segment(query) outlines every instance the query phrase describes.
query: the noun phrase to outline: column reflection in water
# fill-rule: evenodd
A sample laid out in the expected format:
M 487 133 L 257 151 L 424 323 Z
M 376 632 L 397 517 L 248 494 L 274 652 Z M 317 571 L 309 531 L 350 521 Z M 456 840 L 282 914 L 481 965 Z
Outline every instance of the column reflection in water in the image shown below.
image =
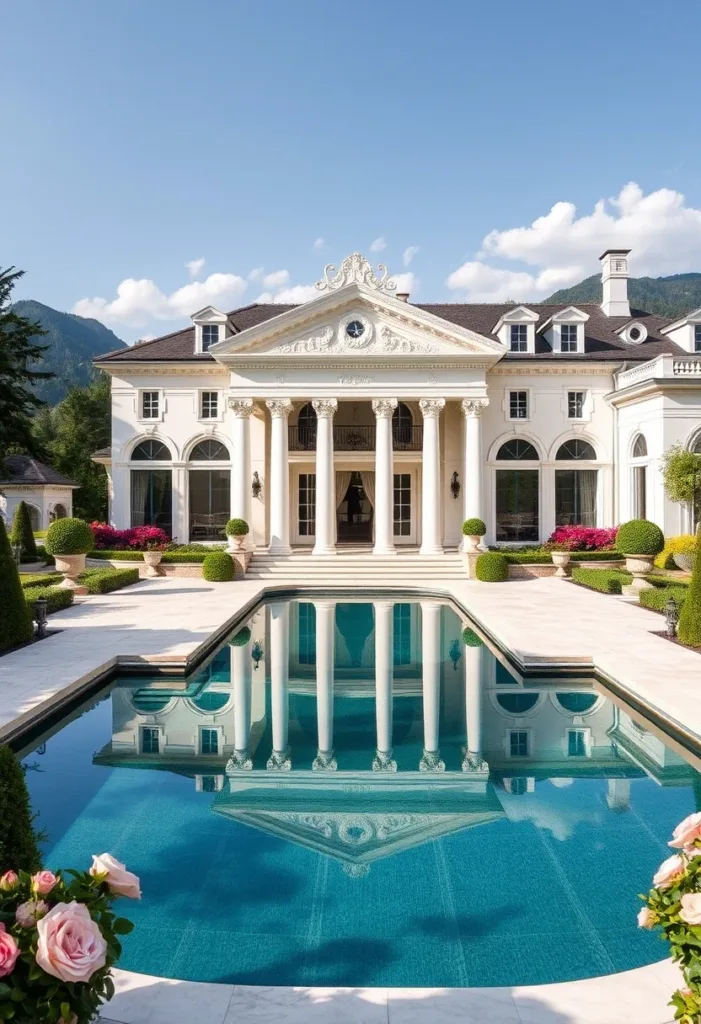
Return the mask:
M 289 661 L 289 604 L 285 602 L 275 602 L 270 605 L 270 655 L 271 701 L 273 749 L 266 766 L 268 770 L 279 771 L 289 771 L 291 767 L 288 743 L 289 705 L 288 683 Z
M 251 705 L 252 667 L 251 648 L 252 644 L 250 630 L 246 627 L 239 632 L 230 645 L 230 665 L 234 702 L 234 752 L 226 767 L 227 771 L 249 771 L 253 768 L 250 754 Z M 247 636 L 246 643 L 241 642 Z
M 335 646 L 335 614 L 336 602 L 327 600 L 314 602 L 316 618 L 316 687 L 318 750 L 312 766 L 313 771 L 335 771 L 337 767 L 333 746 L 334 674 Z
M 476 646 L 467 644 L 465 648 L 465 701 L 467 740 L 465 754 L 462 766 L 462 771 L 488 771 L 488 766 L 482 756 L 482 683 L 484 671 L 485 646 L 479 641 Z
M 421 601 L 422 619 L 422 676 L 423 698 L 424 748 L 419 767 L 422 772 L 445 772 L 445 763 L 440 759 L 439 736 L 441 670 L 440 644 L 441 606 L 437 602 Z
M 397 772 L 397 764 L 393 757 L 392 742 L 393 720 L 393 623 L 394 601 L 378 601 L 373 603 L 375 628 L 375 668 L 377 748 L 372 764 L 372 771 Z

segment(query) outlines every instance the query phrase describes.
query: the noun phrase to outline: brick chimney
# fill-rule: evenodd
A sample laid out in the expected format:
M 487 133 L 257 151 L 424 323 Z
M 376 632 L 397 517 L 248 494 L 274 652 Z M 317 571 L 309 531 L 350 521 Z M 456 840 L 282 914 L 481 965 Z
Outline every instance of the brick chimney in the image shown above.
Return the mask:
M 602 300 L 601 307 L 605 315 L 613 317 L 631 317 L 628 295 L 628 262 L 627 257 L 631 250 L 627 249 L 608 249 L 600 257 L 602 268 Z
M 396 298 L 403 302 L 408 303 L 410 293 L 406 292 L 396 292 Z

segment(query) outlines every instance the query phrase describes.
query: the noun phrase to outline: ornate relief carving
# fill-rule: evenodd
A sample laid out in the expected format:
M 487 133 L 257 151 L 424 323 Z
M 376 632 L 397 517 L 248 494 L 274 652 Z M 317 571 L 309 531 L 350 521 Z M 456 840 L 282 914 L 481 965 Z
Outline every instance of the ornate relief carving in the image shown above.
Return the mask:
M 352 283 L 362 284 L 380 291 L 390 293 L 396 290 L 396 283 L 389 279 L 386 266 L 379 263 L 377 269 L 383 273 L 379 279 L 375 274 L 371 265 L 361 253 L 355 252 L 346 257 L 337 272 L 334 264 L 328 264 L 324 269 L 324 279 L 317 282 L 315 287 L 320 291 L 329 291 L 336 290 Z
M 424 418 L 438 417 L 445 406 L 445 399 L 440 398 L 438 399 L 421 399 L 419 404 Z
M 318 417 L 323 418 L 325 417 L 332 418 L 337 410 L 338 406 L 338 403 L 336 399 L 316 399 L 312 401 L 312 405 Z
M 292 409 L 292 403 L 290 399 L 268 399 L 265 404 L 270 411 L 272 417 L 288 417 Z
M 336 331 L 331 325 L 324 327 L 320 334 L 307 338 L 299 339 L 281 344 L 277 351 L 283 354 L 329 353 L 334 354 L 360 353 L 403 354 L 435 354 L 439 352 L 439 345 L 435 342 L 424 342 L 397 335 L 386 324 L 380 327 L 379 332 L 375 332 L 368 320 L 366 330 L 358 337 L 349 337 L 345 331 L 346 319 Z
M 350 386 L 361 386 L 370 384 L 374 382 L 374 378 L 372 377 L 358 376 L 353 375 L 349 376 L 339 376 L 339 384 Z M 357 420 L 357 406 L 354 406 L 353 414 L 353 418 Z
M 249 418 L 253 409 L 253 403 L 252 399 L 247 399 L 229 398 L 228 404 L 235 417 L 240 418 Z
M 247 750 L 235 750 L 226 765 L 225 771 L 227 775 L 240 771 L 251 771 L 253 766 L 250 756 Z
M 377 418 L 391 418 L 398 404 L 397 399 L 393 398 L 388 399 L 376 399 L 372 400 L 372 408 Z
M 430 751 L 424 750 L 420 761 L 419 768 L 420 772 L 441 773 L 445 771 L 445 763 L 441 760 L 439 751 Z
M 300 339 L 280 345 L 278 349 L 279 353 L 290 354 L 315 353 L 327 351 L 334 341 L 335 331 L 333 326 L 328 325 L 321 329 L 321 334 L 305 339 Z
M 291 771 L 291 761 L 288 751 L 277 751 L 273 750 L 266 764 L 266 768 L 270 771 L 287 772 Z
M 312 765 L 312 770 L 316 772 L 333 771 L 337 771 L 337 763 L 333 750 L 329 751 L 324 751 L 318 750 L 317 754 Z
M 489 766 L 479 753 L 473 753 L 466 750 L 462 763 L 462 771 L 472 773 L 489 774 Z
M 439 347 L 437 343 L 431 342 L 426 343 L 402 337 L 394 333 L 388 325 L 383 325 L 380 329 L 380 348 L 381 352 L 406 354 L 415 353 L 420 353 L 433 354 L 439 352 Z
M 397 773 L 397 763 L 392 755 L 392 751 L 384 752 L 377 750 L 372 763 L 372 772 L 380 772 Z
M 483 398 L 479 399 L 464 399 L 461 404 L 463 414 L 467 417 L 481 417 L 484 409 L 488 406 L 489 402 L 488 398 Z

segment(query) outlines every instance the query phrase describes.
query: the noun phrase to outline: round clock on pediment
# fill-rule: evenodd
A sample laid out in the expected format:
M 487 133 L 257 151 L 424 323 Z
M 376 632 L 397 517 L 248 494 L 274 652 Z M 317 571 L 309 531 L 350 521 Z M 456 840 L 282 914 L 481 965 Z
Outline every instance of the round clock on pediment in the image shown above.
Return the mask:
M 343 350 L 350 351 L 365 349 L 372 344 L 373 334 L 373 323 L 360 313 L 350 313 L 339 323 L 337 336 L 339 348 Z
M 359 339 L 365 332 L 365 327 L 361 321 L 357 320 L 352 320 L 346 324 L 346 332 L 347 336 L 353 339 Z

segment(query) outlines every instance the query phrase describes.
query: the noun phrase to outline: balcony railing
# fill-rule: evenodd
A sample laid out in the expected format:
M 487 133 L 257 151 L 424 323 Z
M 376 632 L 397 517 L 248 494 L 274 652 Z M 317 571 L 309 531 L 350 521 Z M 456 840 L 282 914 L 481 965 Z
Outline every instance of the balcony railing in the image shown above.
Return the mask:
M 333 429 L 334 450 L 339 451 L 374 451 L 376 442 L 376 426 L 335 425 Z M 423 440 L 423 426 L 403 427 L 399 426 L 393 430 L 393 446 L 395 451 L 421 451 Z M 316 451 L 316 429 L 312 427 L 289 426 L 289 451 Z

